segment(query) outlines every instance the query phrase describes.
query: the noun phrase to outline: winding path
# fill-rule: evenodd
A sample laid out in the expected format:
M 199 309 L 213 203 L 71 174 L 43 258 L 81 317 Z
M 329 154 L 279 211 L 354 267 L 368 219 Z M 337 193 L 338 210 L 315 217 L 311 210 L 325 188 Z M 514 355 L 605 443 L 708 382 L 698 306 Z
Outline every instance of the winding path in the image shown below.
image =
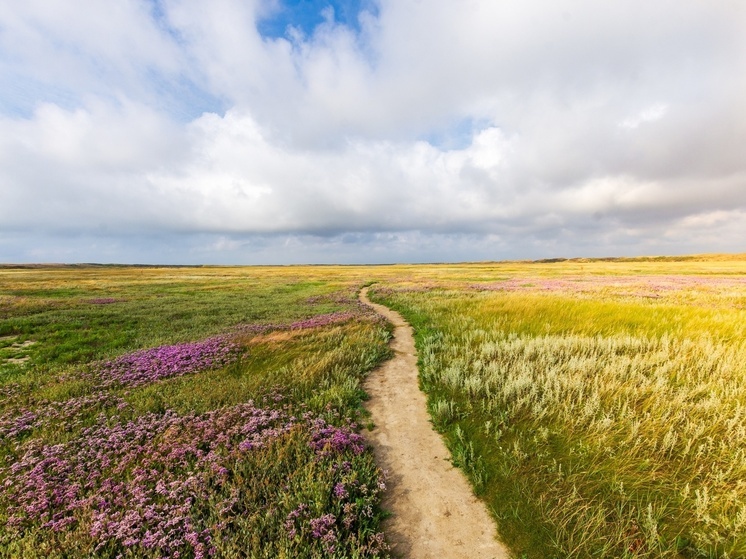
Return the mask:
M 388 472 L 388 488 L 383 506 L 394 514 L 383 525 L 395 556 L 411 559 L 502 559 L 510 557 L 507 551 L 495 538 L 494 522 L 481 501 L 477 500 L 462 472 L 451 465 L 450 456 L 440 436 L 432 428 L 426 408 L 426 398 L 419 388 L 416 352 L 411 328 L 398 313 L 370 301 L 365 287 L 360 294 L 360 300 L 388 319 L 396 327 L 391 345 L 396 355 L 369 375 L 365 388 L 371 397 L 366 406 L 372 416 L 374 429 L 366 434 L 373 447 L 378 464 Z

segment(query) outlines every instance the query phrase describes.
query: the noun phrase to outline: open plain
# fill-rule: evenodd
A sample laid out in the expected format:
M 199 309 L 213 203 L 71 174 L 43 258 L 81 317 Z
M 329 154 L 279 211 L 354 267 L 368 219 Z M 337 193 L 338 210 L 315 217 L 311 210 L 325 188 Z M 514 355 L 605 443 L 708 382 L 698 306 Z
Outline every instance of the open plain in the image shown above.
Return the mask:
M 745 557 L 746 549 L 746 257 L 737 255 L 646 259 L 587 260 L 407 266 L 231 267 L 7 266 L 0 268 L 0 557 L 351 557 L 424 556 L 384 532 L 402 516 L 387 510 L 386 475 L 361 433 L 377 424 L 365 408 L 365 378 L 394 354 L 388 344 L 395 327 L 357 299 L 365 285 L 371 300 L 398 311 L 413 327 L 420 377 L 431 421 L 489 514 L 478 530 L 505 543 L 514 557 Z M 452 541 L 455 546 L 479 546 L 477 541 Z M 390 481 L 405 472 L 388 471 Z

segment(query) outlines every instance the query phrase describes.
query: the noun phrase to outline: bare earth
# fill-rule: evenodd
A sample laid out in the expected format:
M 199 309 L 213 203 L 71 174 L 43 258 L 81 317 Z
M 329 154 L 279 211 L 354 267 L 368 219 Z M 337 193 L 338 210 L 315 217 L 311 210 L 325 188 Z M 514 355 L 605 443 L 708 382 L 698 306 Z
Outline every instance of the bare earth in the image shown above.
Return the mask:
M 383 525 L 395 555 L 407 559 L 500 559 L 509 557 L 508 551 L 496 540 L 494 523 L 482 502 L 476 499 L 462 472 L 451 465 L 449 454 L 440 436 L 433 430 L 426 408 L 426 398 L 419 388 L 416 352 L 411 328 L 398 313 L 369 301 L 366 287 L 360 293 L 361 302 L 369 305 L 396 326 L 391 346 L 397 355 L 369 375 L 365 388 L 371 397 L 366 406 L 371 414 L 375 428 L 367 434 L 379 465 L 388 472 L 388 488 L 383 506 L 394 514 Z

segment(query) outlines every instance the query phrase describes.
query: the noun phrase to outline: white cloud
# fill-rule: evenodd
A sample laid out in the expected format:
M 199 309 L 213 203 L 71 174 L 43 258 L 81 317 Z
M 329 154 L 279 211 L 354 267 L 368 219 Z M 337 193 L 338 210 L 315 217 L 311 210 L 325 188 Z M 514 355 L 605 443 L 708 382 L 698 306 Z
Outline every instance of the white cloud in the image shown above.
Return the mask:
M 627 118 L 619 123 L 620 128 L 633 129 L 638 128 L 641 124 L 655 121 L 664 117 L 668 110 L 668 106 L 665 104 L 655 104 L 645 109 L 633 116 Z
M 122 247 L 144 233 L 196 239 L 178 244 L 183 258 L 206 258 L 202 246 L 236 258 L 267 253 L 250 238 L 268 238 L 267 245 L 288 255 L 304 252 L 271 240 L 290 235 L 319 256 L 325 248 L 342 258 L 350 243 L 368 246 L 367 253 L 415 259 L 418 253 L 454 259 L 483 256 L 489 250 L 547 256 L 549 251 L 649 249 L 656 238 L 676 253 L 700 246 L 706 229 L 736 235 L 746 204 L 746 172 L 742 154 L 746 131 L 746 5 L 730 2 L 593 2 L 589 0 L 455 3 L 445 0 L 380 0 L 377 17 L 364 13 L 359 33 L 328 18 L 312 35 L 268 40 L 257 32 L 257 21 L 272 11 L 273 2 L 163 0 L 159 14 L 151 2 L 129 0 L 113 6 L 52 2 L 0 3 L 0 75 L 10 76 L 16 85 L 0 103 L 0 232 L 45 231 L 52 235 L 112 236 L 109 250 L 137 254 Z M 222 100 L 225 112 L 204 112 L 189 96 Z M 734 237 L 711 236 L 711 251 L 738 245 Z
M 22 2 L 0 2 L 0 49 L 4 54 L 0 59 L 0 70 L 4 73 L 12 73 L 16 80 L 21 79 L 34 88 L 28 92 L 43 99 L 53 90 L 63 90 L 74 99 L 97 97 L 110 99 L 122 96 L 146 97 L 154 103 L 157 99 L 148 80 L 156 74 L 172 75 L 181 71 L 184 66 L 183 54 L 173 40 L 152 18 L 151 3 L 135 0 L 124 0 L 110 4 L 103 2 L 68 2 L 64 0 L 29 0 Z

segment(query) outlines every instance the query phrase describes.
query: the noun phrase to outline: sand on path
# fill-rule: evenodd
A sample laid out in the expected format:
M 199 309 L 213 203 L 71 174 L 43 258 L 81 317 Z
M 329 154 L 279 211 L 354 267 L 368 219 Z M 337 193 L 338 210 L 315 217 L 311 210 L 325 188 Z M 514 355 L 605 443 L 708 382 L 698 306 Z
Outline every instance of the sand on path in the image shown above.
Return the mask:
M 364 387 L 370 398 L 366 403 L 374 424 L 373 430 L 366 433 L 380 467 L 388 472 L 387 491 L 382 505 L 393 514 L 384 522 L 384 530 L 396 556 L 408 559 L 501 559 L 510 557 L 506 548 L 495 539 L 495 525 L 484 504 L 476 498 L 463 473 L 451 464 L 449 454 L 440 436 L 433 430 L 426 408 L 426 397 L 419 389 L 416 351 L 411 328 L 398 313 L 370 301 L 365 287 L 360 294 L 360 300 L 388 319 L 396 327 L 391 345 L 396 355 L 371 373 Z

